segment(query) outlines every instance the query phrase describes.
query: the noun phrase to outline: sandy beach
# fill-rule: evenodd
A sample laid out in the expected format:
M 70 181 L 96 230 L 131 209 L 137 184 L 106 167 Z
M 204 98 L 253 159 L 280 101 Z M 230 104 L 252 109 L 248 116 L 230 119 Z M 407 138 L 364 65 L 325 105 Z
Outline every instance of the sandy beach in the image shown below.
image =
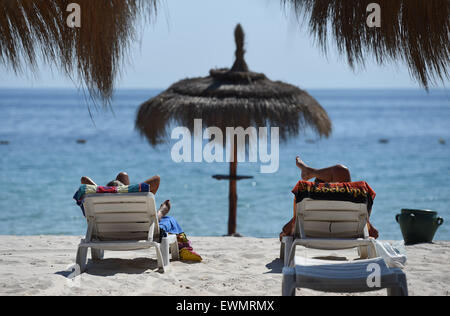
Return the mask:
M 31 237 L 9 236 L 0 236 L 0 295 L 162 295 L 185 296 L 277 296 L 281 295 L 282 263 L 278 258 L 279 250 L 279 241 L 274 239 L 212 237 L 195 237 L 191 238 L 196 251 L 202 255 L 205 260 L 201 263 L 173 262 L 165 274 L 158 273 L 154 250 L 130 252 L 106 252 L 104 261 L 98 262 L 89 261 L 88 271 L 81 276 L 78 286 L 68 281 L 69 269 L 74 262 L 79 237 L 57 236 L 39 236 Z M 425 244 L 406 247 L 408 261 L 405 271 L 407 275 L 410 295 L 450 295 L 450 242 L 436 242 L 432 244 Z M 323 252 L 307 250 L 298 253 L 306 256 L 323 255 Z M 323 295 L 325 294 L 303 289 L 296 295 Z M 337 254 L 356 258 L 356 251 L 348 250 Z M 384 290 L 370 293 L 372 295 L 387 295 Z

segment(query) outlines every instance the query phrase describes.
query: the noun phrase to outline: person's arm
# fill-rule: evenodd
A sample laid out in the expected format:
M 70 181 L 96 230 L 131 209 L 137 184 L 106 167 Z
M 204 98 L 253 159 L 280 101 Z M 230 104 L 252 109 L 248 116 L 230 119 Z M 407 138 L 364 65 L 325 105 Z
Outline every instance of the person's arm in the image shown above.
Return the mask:
M 149 186 L 150 184 L 150 192 L 154 194 L 156 194 L 159 188 L 160 183 L 160 179 L 161 180 L 159 176 L 155 176 L 145 181 Z
M 81 180 L 81 184 L 89 185 L 93 185 L 97 186 L 97 185 L 93 180 L 88 177 L 82 177 Z

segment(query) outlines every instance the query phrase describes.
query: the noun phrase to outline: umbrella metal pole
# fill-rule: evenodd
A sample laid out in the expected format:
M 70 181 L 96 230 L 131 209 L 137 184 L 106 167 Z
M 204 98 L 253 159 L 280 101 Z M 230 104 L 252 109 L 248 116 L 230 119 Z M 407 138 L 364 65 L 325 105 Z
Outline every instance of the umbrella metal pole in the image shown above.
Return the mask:
M 232 152 L 232 158 L 230 164 L 230 171 L 229 194 L 229 212 L 228 231 L 228 235 L 232 236 L 236 234 L 236 226 L 237 220 L 236 222 L 237 212 L 237 182 L 236 178 L 237 174 L 237 166 L 238 162 L 237 155 L 237 139 L 235 139 L 234 144 L 234 152 Z

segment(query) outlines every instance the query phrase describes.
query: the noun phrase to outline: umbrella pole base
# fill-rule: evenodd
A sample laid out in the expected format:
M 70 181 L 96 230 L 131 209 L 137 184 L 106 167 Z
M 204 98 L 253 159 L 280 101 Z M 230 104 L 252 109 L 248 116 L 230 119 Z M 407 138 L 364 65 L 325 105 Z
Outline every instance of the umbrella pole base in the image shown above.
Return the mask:
M 225 235 L 222 237 L 233 237 L 240 238 L 245 237 L 239 233 L 234 233 L 232 234 Z

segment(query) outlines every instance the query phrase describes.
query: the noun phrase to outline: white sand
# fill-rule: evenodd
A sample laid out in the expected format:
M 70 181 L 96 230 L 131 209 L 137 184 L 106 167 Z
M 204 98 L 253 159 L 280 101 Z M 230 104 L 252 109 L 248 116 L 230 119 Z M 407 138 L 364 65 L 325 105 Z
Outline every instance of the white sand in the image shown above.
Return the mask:
M 172 262 L 169 272 L 163 274 L 157 272 L 154 249 L 135 252 L 106 252 L 105 260 L 101 262 L 89 262 L 87 272 L 81 276 L 79 288 L 71 285 L 67 278 L 69 266 L 74 263 L 76 248 L 80 238 L 63 236 L 40 236 L 32 237 L 0 236 L 0 295 L 178 295 L 182 296 L 197 295 L 216 295 L 233 296 L 246 295 L 263 296 L 270 295 L 277 296 L 281 294 L 281 263 L 278 259 L 279 249 L 279 241 L 272 239 L 211 237 L 206 238 L 202 237 L 191 238 L 196 251 L 202 255 L 205 260 L 201 263 Z M 408 263 L 405 271 L 407 276 L 410 295 L 450 295 L 450 242 L 437 242 L 433 244 L 426 244 L 407 247 Z M 307 290 L 303 290 L 297 294 L 314 295 L 323 294 Z M 355 257 L 356 251 L 345 251 L 346 256 Z M 386 295 L 386 291 L 378 291 L 370 294 Z M 308 250 L 308 256 L 315 255 L 315 251 Z

